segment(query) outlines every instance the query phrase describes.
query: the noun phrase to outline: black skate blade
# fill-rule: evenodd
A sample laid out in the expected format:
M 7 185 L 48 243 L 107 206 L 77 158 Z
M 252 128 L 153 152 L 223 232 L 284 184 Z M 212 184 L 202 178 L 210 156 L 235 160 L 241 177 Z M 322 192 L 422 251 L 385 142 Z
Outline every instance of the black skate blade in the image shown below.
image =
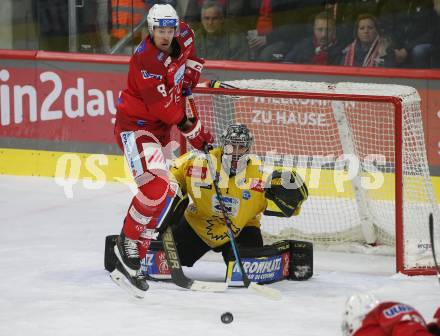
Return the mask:
M 117 285 L 125 290 L 130 294 L 139 299 L 143 299 L 145 296 L 146 291 L 143 291 L 139 289 L 135 286 L 127 279 L 125 275 L 116 268 L 116 269 L 109 274 L 111 278 Z

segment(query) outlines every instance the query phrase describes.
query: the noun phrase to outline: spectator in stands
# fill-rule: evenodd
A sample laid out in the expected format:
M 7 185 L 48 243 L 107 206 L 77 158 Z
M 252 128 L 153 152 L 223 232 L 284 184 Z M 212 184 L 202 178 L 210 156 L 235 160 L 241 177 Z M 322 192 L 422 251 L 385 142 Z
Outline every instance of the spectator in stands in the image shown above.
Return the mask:
M 306 64 L 334 65 L 339 64 L 341 56 L 341 47 L 336 38 L 336 29 L 334 20 L 328 12 L 322 12 L 315 16 L 313 32 L 312 36 L 305 38 L 293 47 L 286 56 L 284 61 L 293 63 Z
M 202 26 L 195 31 L 197 56 L 208 59 L 218 59 L 247 60 L 248 52 L 246 45 L 246 38 L 244 34 L 239 32 L 232 32 L 225 27 L 223 7 L 216 0 L 208 0 L 203 5 L 201 11 L 201 20 Z
M 433 0 L 386 0 L 380 12 L 380 17 L 381 25 L 385 32 L 385 34 L 390 36 L 395 46 L 396 63 L 403 67 L 426 68 L 430 67 L 430 56 L 435 32 L 433 28 L 436 24 L 438 17 L 434 9 Z
M 358 17 L 355 26 L 355 40 L 343 50 L 343 58 L 342 65 L 348 66 L 371 67 L 395 67 L 395 55 L 394 50 L 390 47 L 390 43 L 388 39 L 382 36 L 379 27 L 377 18 L 370 14 L 363 14 Z
M 328 0 L 325 6 L 326 10 L 330 12 L 336 23 L 338 40 L 343 45 L 347 45 L 352 41 L 354 28 L 357 17 L 361 14 L 370 14 L 378 17 L 380 8 L 384 0 Z
M 255 27 L 255 22 L 261 0 L 216 0 L 222 6 L 225 19 L 225 25 L 231 30 L 244 32 Z M 206 0 L 178 0 L 177 9 L 181 8 L 182 13 L 180 17 L 194 29 L 201 27 L 201 8 Z
M 270 0 L 270 13 L 263 13 L 268 10 L 266 1 L 260 0 L 261 5 L 259 18 L 263 18 L 265 14 L 272 17 L 271 23 L 272 27 L 270 32 L 264 31 L 260 28 L 255 34 L 255 28 L 248 37 L 248 45 L 252 54 L 257 54 L 255 59 L 259 61 L 275 61 L 282 60 L 292 44 L 297 42 L 306 36 L 312 25 L 312 19 L 316 14 L 324 9 L 325 0 L 307 0 L 302 1 L 294 0 Z

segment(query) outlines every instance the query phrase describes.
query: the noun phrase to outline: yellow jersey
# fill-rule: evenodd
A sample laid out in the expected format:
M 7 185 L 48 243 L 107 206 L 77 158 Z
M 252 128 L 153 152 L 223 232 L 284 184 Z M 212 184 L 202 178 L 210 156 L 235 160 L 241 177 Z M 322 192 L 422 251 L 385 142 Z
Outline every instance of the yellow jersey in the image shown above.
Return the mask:
M 213 249 L 230 241 L 226 232 L 226 225 L 215 190 L 204 153 L 192 151 L 185 154 L 175 160 L 172 165 L 171 170 L 172 175 L 179 184 L 182 192 L 189 194 L 191 200 L 184 214 L 186 220 L 199 237 Z M 221 160 L 221 148 L 214 148 L 210 153 L 217 175 L 219 175 L 218 182 L 224 203 L 232 223 L 232 231 L 236 237 L 244 227 L 249 226 L 260 227 L 260 221 L 261 215 L 268 205 L 268 201 L 265 197 L 264 188 L 264 182 L 267 177 L 263 172 L 261 162 L 251 157 L 245 170 L 231 177 L 222 169 Z

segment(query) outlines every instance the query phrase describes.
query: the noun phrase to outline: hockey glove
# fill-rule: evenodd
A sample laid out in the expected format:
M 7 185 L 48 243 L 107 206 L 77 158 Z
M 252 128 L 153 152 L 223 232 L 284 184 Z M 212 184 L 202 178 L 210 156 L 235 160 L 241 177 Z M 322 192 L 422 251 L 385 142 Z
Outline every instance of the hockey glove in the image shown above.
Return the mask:
M 187 60 L 185 65 L 186 65 L 183 82 L 183 87 L 184 89 L 189 88 L 194 88 L 197 84 L 199 81 L 202 69 L 203 69 L 204 59 L 198 58 L 192 58 L 194 59 L 189 59 Z
M 188 130 L 182 131 L 182 133 L 188 141 L 194 148 L 199 150 L 203 150 L 205 143 L 209 144 L 213 143 L 214 139 L 212 135 L 209 131 L 205 130 L 203 126 L 200 121 L 201 120 L 196 119 Z
M 274 171 L 266 184 L 265 194 L 266 198 L 273 201 L 281 211 L 285 217 L 290 217 L 293 215 L 298 215 L 300 211 L 302 203 L 308 198 L 308 190 L 302 178 L 293 171 Z

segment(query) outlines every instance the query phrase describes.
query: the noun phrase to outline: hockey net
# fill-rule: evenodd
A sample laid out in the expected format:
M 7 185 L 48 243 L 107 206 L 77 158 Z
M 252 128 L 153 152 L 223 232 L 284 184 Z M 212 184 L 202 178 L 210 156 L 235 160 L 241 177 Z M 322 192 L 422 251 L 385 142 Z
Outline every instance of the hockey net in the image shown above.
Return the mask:
M 428 218 L 429 213 L 434 213 L 436 240 L 440 238 L 439 208 L 435 198 L 427 161 L 419 95 L 414 88 L 404 86 L 377 84 L 343 83 L 332 84 L 273 80 L 228 81 L 239 89 L 199 89 L 195 97 L 201 118 L 218 140 L 226 127 L 233 122 L 245 123 L 251 130 L 254 136 L 253 152 L 259 156 L 266 166 L 294 167 L 303 177 L 309 189 L 309 198 L 303 205 L 300 215 L 287 219 L 265 216 L 262 220 L 262 228 L 265 239 L 296 239 L 312 241 L 316 244 L 341 246 L 355 242 L 379 246 L 396 246 L 396 270 L 408 274 L 433 274 L 433 263 L 429 239 Z

